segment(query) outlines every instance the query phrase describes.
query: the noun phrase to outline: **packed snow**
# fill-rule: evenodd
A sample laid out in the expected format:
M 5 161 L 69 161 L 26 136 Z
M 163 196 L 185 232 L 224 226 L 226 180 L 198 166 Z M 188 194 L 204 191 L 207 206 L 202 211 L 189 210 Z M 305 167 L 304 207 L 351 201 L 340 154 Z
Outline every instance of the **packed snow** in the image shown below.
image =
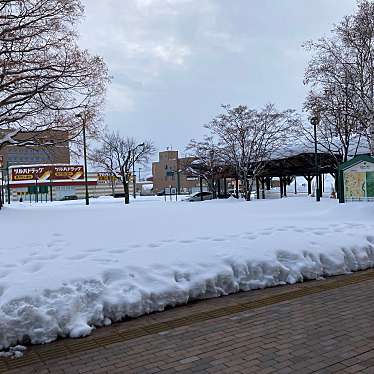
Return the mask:
M 122 199 L 101 198 L 92 200 L 92 204 L 87 208 L 82 201 L 35 204 L 21 203 L 13 204 L 0 212 L 0 349 L 24 343 L 48 343 L 59 337 L 78 337 L 88 335 L 95 326 L 101 326 L 130 317 L 135 317 L 196 299 L 210 298 L 237 292 L 295 282 L 364 269 L 374 265 L 374 205 L 364 203 L 338 204 L 336 200 L 324 199 L 319 204 L 309 197 L 290 197 L 285 199 L 260 200 L 249 202 L 234 199 L 200 202 L 171 202 L 162 198 L 143 198 L 128 206 L 124 205 Z

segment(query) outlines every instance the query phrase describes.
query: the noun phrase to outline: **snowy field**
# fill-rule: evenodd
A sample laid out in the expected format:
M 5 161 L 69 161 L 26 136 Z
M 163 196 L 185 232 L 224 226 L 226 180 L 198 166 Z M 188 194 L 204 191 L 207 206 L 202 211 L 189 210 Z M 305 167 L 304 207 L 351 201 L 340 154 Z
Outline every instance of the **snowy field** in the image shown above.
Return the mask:
M 319 204 L 307 197 L 292 197 L 285 199 L 245 202 L 234 199 L 191 203 L 185 202 L 164 202 L 162 198 L 139 199 L 129 206 L 124 206 L 122 200 L 106 198 L 92 200 L 92 205 L 86 208 L 83 201 L 64 202 L 49 204 L 14 204 L 0 212 L 0 349 L 28 340 L 34 343 L 51 342 L 59 336 L 79 337 L 89 334 L 95 326 L 107 325 L 128 316 L 135 317 L 194 299 L 214 297 L 226 294 L 349 272 L 374 266 L 374 205 L 361 203 L 340 205 L 335 200 L 325 199 Z

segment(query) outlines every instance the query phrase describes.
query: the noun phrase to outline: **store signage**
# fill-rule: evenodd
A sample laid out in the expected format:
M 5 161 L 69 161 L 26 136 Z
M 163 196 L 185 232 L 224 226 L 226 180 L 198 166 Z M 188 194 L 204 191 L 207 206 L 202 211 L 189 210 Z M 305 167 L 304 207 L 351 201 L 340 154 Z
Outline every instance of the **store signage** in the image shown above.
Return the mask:
M 97 176 L 97 179 L 98 183 L 113 183 L 117 181 L 118 179 L 113 173 L 105 172 L 99 172 Z
M 13 181 L 28 181 L 37 180 L 41 182 L 65 180 L 71 180 L 71 181 L 84 179 L 84 170 L 83 166 L 79 165 L 56 166 L 54 165 L 43 165 L 41 166 L 20 167 L 12 168 L 11 177 Z

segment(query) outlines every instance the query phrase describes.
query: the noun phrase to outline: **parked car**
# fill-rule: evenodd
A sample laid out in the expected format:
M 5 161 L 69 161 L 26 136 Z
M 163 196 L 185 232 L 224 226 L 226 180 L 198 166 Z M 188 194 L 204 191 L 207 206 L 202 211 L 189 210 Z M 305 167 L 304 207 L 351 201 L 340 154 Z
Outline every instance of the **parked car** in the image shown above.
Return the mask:
M 213 198 L 213 194 L 210 192 L 197 192 L 191 195 L 186 199 L 183 201 L 188 201 L 192 202 L 195 201 L 208 200 L 212 200 Z
M 74 200 L 78 200 L 78 196 L 74 195 L 67 195 L 60 199 L 60 201 L 67 201 Z
M 112 196 L 115 198 L 125 198 L 126 196 L 126 194 L 124 193 L 116 193 Z

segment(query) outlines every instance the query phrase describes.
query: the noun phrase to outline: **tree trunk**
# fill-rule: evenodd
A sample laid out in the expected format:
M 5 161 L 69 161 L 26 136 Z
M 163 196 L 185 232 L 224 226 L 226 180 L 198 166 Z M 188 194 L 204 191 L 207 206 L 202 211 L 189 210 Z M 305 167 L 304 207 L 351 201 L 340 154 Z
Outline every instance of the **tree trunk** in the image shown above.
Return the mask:
M 247 201 L 251 201 L 251 191 L 252 183 L 250 188 L 249 184 L 248 179 L 249 178 L 246 178 L 245 183 L 245 193 L 246 199 Z
M 127 181 L 125 176 L 123 174 L 122 177 L 122 181 L 124 190 L 125 198 L 125 204 L 129 204 L 130 202 L 129 194 L 129 190 L 128 181 Z
M 125 200 L 125 204 L 129 204 L 130 202 L 129 193 L 129 189 L 128 182 L 124 182 L 124 186 Z

